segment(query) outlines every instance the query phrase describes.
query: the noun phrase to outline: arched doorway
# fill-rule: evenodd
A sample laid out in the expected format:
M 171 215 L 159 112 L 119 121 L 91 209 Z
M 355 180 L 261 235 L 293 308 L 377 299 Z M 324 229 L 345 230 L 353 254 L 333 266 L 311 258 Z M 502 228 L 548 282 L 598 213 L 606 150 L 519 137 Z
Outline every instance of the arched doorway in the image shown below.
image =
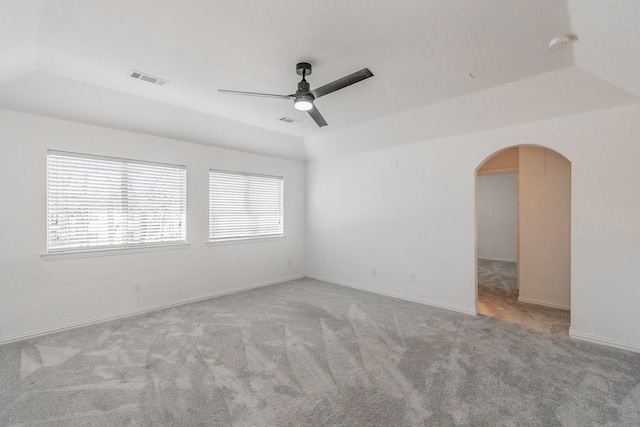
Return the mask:
M 502 150 L 493 154 L 480 164 L 476 171 L 476 235 L 477 281 L 476 306 L 478 313 L 554 333 L 568 333 L 570 302 L 570 252 L 571 164 L 568 159 L 553 150 L 544 147 L 523 145 Z

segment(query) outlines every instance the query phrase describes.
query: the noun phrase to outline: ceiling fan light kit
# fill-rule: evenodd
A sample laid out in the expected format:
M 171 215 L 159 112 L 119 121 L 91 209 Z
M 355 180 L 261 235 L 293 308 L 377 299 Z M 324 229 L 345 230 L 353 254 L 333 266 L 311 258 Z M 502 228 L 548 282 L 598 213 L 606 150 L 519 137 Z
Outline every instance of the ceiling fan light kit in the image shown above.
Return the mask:
M 283 99 L 293 99 L 296 110 L 306 111 L 320 128 L 328 124 L 315 106 L 314 101 L 318 98 L 344 88 L 351 85 L 373 76 L 373 74 L 367 67 L 361 70 L 327 84 L 311 91 L 309 83 L 306 80 L 306 76 L 311 75 L 312 71 L 312 67 L 310 63 L 304 62 L 296 64 L 296 73 L 302 76 L 302 80 L 298 84 L 298 88 L 295 94 L 287 95 L 280 95 L 219 89 L 219 93 L 264 97 Z
M 302 95 L 304 96 L 299 97 L 294 100 L 294 106 L 297 110 L 304 111 L 308 111 L 312 109 L 314 107 L 312 98 Z

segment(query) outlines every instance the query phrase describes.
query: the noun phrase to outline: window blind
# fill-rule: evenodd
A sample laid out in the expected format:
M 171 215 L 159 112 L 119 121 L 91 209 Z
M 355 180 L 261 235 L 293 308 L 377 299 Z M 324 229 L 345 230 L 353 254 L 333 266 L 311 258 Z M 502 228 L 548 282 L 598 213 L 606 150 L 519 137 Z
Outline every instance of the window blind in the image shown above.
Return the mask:
M 278 236 L 283 236 L 283 177 L 269 176 L 217 170 L 210 170 L 209 179 L 209 237 L 211 241 Z
M 47 246 L 49 252 L 86 249 L 131 247 L 186 242 L 186 166 L 160 164 L 121 159 L 48 151 L 47 156 Z

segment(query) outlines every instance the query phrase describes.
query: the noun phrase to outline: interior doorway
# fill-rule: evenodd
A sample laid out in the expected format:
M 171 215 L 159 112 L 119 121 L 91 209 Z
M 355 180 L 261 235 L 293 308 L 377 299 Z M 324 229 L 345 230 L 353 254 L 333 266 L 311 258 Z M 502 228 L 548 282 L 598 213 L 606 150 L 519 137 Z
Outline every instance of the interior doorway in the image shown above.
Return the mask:
M 477 265 L 476 308 L 478 313 L 544 331 L 568 334 L 570 319 L 570 237 L 571 162 L 559 153 L 544 147 L 532 146 L 517 146 L 496 152 L 482 163 L 476 170 L 476 249 Z

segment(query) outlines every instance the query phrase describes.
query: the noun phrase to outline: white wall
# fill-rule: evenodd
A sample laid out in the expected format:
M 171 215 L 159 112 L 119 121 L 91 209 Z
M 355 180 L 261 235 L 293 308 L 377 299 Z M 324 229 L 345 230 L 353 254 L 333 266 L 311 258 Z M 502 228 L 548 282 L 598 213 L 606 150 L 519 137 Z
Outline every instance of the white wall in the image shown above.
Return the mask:
M 455 149 L 455 141 L 443 139 L 429 142 L 320 160 L 308 164 L 307 223 L 307 275 L 329 281 L 423 302 L 469 313 L 475 313 L 475 234 L 474 205 L 475 170 L 481 159 L 475 162 L 472 155 L 463 155 Z M 415 274 L 416 282 L 410 282 L 410 274 Z M 371 276 L 371 269 L 376 269 L 376 277 Z
M 378 135 L 368 132 L 360 136 L 354 128 L 329 134 L 349 146 L 339 150 L 353 153 L 335 157 L 319 157 L 307 167 L 308 190 L 307 275 L 475 314 L 475 231 L 474 226 L 475 170 L 487 157 L 506 147 L 529 144 L 546 146 L 559 152 L 572 162 L 571 299 L 571 336 L 640 351 L 640 311 L 637 307 L 640 296 L 640 192 L 640 140 L 640 106 L 636 105 L 575 115 L 449 138 L 438 139 L 366 152 L 352 152 L 366 146 L 377 147 L 393 145 L 388 139 L 397 123 L 412 127 L 409 121 L 392 117 L 384 119 L 389 130 Z M 417 120 L 414 129 L 395 128 L 396 133 L 411 134 L 419 131 L 421 125 Z M 416 273 L 416 283 L 408 281 L 411 272 Z M 372 268 L 378 269 L 376 277 L 370 275 Z
M 2 149 L 0 160 L 0 191 L 3 201 L 0 217 L 0 343 L 57 328 L 160 306 L 181 301 L 284 280 L 302 275 L 304 266 L 304 203 L 305 165 L 301 162 L 273 158 L 89 125 L 0 110 L 0 142 Z M 40 256 L 46 252 L 46 149 L 51 149 L 187 165 L 188 195 L 188 248 L 138 253 L 121 253 L 112 256 L 45 260 Z M 207 246 L 208 228 L 208 168 L 216 168 L 285 176 L 285 238 Z M 133 283 L 141 283 L 142 293 L 133 293 Z
M 477 177 L 476 188 L 477 257 L 483 259 L 502 261 L 517 262 L 518 258 L 518 206 L 517 202 L 518 188 L 518 176 L 514 173 L 483 175 Z
M 572 161 L 571 298 L 571 336 L 640 351 L 640 309 L 640 262 L 640 167 L 640 105 L 574 115 L 494 130 L 317 160 L 307 165 L 307 260 L 303 270 L 305 166 L 301 163 L 0 110 L 2 155 L 0 159 L 0 192 L 4 201 L 0 214 L 0 340 L 10 339 L 62 326 L 304 274 L 475 314 L 475 170 L 487 157 L 508 146 L 535 144 L 552 148 Z M 47 261 L 40 256 L 45 250 L 45 164 L 47 148 L 185 164 L 188 168 L 188 238 L 192 246 L 184 250 Z M 286 239 L 207 247 L 207 172 L 210 167 L 245 170 L 286 176 Z M 349 129 L 349 139 L 339 134 L 336 139 L 365 148 L 368 142 Z M 132 283 L 142 283 L 142 294 L 132 294 Z M 372 140 L 373 147 L 392 143 Z M 416 274 L 416 282 L 409 281 L 410 273 Z M 293 268 L 287 267 L 287 259 L 293 259 Z M 385 133 L 367 138 L 387 138 Z M 394 116 L 386 124 L 393 129 Z
M 569 309 L 571 304 L 570 295 L 571 273 L 570 269 L 571 249 L 570 233 L 571 221 L 571 163 L 557 152 L 540 147 L 523 146 L 519 150 L 519 208 L 518 212 L 519 234 L 518 281 L 519 289 L 519 301 L 545 305 L 560 308 Z

